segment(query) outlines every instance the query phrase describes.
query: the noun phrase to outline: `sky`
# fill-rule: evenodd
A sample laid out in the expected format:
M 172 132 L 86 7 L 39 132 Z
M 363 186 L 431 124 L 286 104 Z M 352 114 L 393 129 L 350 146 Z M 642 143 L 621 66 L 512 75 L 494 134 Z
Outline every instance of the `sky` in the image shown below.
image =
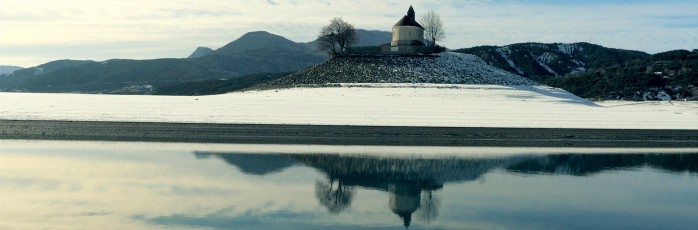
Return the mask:
M 313 41 L 322 26 L 328 24 L 331 18 L 340 17 L 361 29 L 391 31 L 391 27 L 404 15 L 410 5 L 414 6 L 417 16 L 432 10 L 443 18 L 447 38 L 441 44 L 453 49 L 485 45 L 504 45 L 526 42 L 562 43 L 589 42 L 612 48 L 630 49 L 653 53 L 679 49 L 698 49 L 698 1 L 694 0 L 550 0 L 418 0 L 410 1 L 388 0 L 199 0 L 195 1 L 175 0 L 1 0 L 0 5 L 0 65 L 34 66 L 54 60 L 66 59 L 83 60 L 178 58 L 186 57 L 199 46 L 219 48 L 250 31 L 267 31 L 297 42 Z

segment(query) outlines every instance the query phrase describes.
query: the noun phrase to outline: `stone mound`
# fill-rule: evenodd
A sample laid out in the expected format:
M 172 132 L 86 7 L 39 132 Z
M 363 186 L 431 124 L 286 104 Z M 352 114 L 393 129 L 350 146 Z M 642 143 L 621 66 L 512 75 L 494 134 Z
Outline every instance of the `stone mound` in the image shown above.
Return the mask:
M 454 84 L 485 84 L 508 85 L 538 85 L 538 83 L 523 77 L 489 65 L 477 56 L 465 54 L 447 52 L 431 56 L 353 56 L 337 57 L 289 75 L 273 82 L 269 85 L 284 86 L 315 84 L 342 83 L 431 83 Z

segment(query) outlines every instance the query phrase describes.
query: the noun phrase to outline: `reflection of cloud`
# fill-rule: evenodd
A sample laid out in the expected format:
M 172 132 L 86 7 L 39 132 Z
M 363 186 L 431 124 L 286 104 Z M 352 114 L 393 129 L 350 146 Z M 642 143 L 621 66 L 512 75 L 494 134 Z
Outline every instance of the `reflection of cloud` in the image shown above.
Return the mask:
M 319 217 L 313 212 L 307 212 L 301 213 L 284 211 L 266 212 L 259 210 L 250 210 L 240 215 L 229 215 L 219 212 L 215 212 L 203 215 L 185 215 L 179 214 L 149 218 L 141 215 L 134 216 L 133 219 L 140 221 L 144 221 L 161 226 L 185 226 L 199 228 L 228 229 L 305 229 L 375 229 L 375 226 L 346 225 L 340 224 L 334 224 L 319 222 L 315 223 L 307 220 L 314 220 Z
M 39 226 L 62 226 L 66 228 L 100 229 L 106 224 L 116 229 L 145 229 L 144 223 L 129 218 L 134 214 L 140 213 L 150 216 L 197 215 L 235 205 L 226 215 L 243 215 L 250 210 L 298 212 L 310 212 L 317 206 L 312 195 L 312 187 L 269 180 L 261 181 L 253 178 L 231 176 L 229 168 L 217 160 L 199 160 L 193 165 L 188 151 L 178 154 L 136 151 L 131 156 L 124 154 L 131 150 L 114 148 L 110 150 L 86 148 L 67 155 L 62 153 L 49 153 L 44 156 L 33 154 L 13 154 L 3 148 L 0 161 L 0 214 L 3 218 L 4 226 L 10 228 L 27 228 L 28 224 L 35 223 Z M 287 176 L 283 181 L 297 180 Z M 310 178 L 309 183 L 316 178 Z
M 482 224 L 483 229 L 520 227 L 532 221 L 548 224 L 540 228 L 554 228 L 573 216 L 583 216 L 572 221 L 588 228 L 589 223 L 620 228 L 627 225 L 627 220 L 616 223 L 597 223 L 596 220 L 625 220 L 630 214 L 644 219 L 633 223 L 640 227 L 677 229 L 675 225 L 696 219 L 695 183 L 687 183 L 685 172 L 698 173 L 698 154 L 615 154 L 532 156 L 512 162 L 505 167 L 490 168 L 489 157 L 508 158 L 512 156 L 459 148 L 448 150 L 461 155 L 471 155 L 472 162 L 446 171 L 438 170 L 439 174 L 458 173 L 458 167 L 464 175 L 472 168 L 474 176 L 490 170 L 486 183 L 452 183 L 445 185 L 439 194 L 443 200 L 433 199 L 423 190 L 419 199 L 415 188 L 401 189 L 394 183 L 379 183 L 380 191 L 368 183 L 357 187 L 352 206 L 341 215 L 329 215 L 315 200 L 313 186 L 317 178 L 322 176 L 316 169 L 297 167 L 286 168 L 285 172 L 249 177 L 219 159 L 192 155 L 193 149 L 207 149 L 206 152 L 254 149 L 260 153 L 292 151 L 302 153 L 334 150 L 334 156 L 317 156 L 318 165 L 327 163 L 366 165 L 366 170 L 382 168 L 372 166 L 372 162 L 392 163 L 409 167 L 409 162 L 385 158 L 402 158 L 430 148 L 410 147 L 395 151 L 393 157 L 382 157 L 383 161 L 371 161 L 368 156 L 379 155 L 383 147 L 308 146 L 228 145 L 203 144 L 199 145 L 151 143 L 12 141 L 2 140 L 0 151 L 0 210 L 4 227 L 11 229 L 41 228 L 49 225 L 72 229 L 100 229 L 106 226 L 116 229 L 164 229 L 202 227 L 227 229 L 234 228 L 286 229 L 293 227 L 300 229 L 327 229 L 395 228 L 397 218 L 389 207 L 389 191 L 415 202 L 406 209 L 395 206 L 394 210 L 412 210 L 420 202 L 415 214 L 426 221 L 441 215 L 429 228 L 457 229 L 463 226 L 463 220 L 468 220 L 468 224 Z M 416 173 L 407 177 L 385 172 L 404 171 L 384 166 L 382 172 L 362 173 L 376 177 L 375 173 L 404 181 L 422 177 Z M 458 163 L 458 158 L 442 156 L 437 160 L 411 164 L 435 167 Z M 652 168 L 678 174 L 673 176 L 660 176 Z M 589 176 L 606 170 L 620 170 L 603 176 Z M 589 177 L 542 176 L 538 174 L 580 175 Z M 367 171 L 353 167 L 335 172 Z M 363 152 L 364 157 L 347 157 L 353 152 Z M 657 210 L 657 215 L 646 216 L 646 210 Z M 665 222 L 667 216 L 679 220 Z M 473 176 L 455 176 L 469 180 Z M 472 157 L 477 151 L 483 156 Z M 415 186 L 411 182 L 400 186 Z M 438 155 L 424 153 L 424 157 Z M 518 174 L 538 175 L 522 177 Z M 316 162 L 308 157 L 305 162 Z

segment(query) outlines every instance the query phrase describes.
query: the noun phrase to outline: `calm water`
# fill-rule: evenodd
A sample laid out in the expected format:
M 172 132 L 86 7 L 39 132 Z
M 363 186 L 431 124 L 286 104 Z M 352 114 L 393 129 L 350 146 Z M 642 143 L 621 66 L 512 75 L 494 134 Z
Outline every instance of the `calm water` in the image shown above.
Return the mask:
M 0 142 L 0 229 L 336 229 L 440 229 L 694 229 L 698 224 L 698 151 L 692 150 L 683 153 L 649 150 L 448 148 L 281 146 L 29 141 L 4 141 Z

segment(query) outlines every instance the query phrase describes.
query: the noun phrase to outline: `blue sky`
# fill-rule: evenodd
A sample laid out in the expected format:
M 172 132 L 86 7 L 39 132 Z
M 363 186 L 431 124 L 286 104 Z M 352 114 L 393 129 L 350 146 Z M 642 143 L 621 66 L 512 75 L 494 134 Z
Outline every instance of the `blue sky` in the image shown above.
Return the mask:
M 248 32 L 263 30 L 283 36 L 298 42 L 307 42 L 313 40 L 319 29 L 333 17 L 341 17 L 359 28 L 388 31 L 410 5 L 414 5 L 418 15 L 432 9 L 444 19 L 447 38 L 441 43 L 450 48 L 461 48 L 482 45 L 503 45 L 525 42 L 590 42 L 609 47 L 638 50 L 653 53 L 677 49 L 698 49 L 698 1 L 680 0 L 659 1 L 639 0 L 544 1 L 502 0 L 421 0 L 410 1 L 390 0 L 385 1 L 365 0 L 342 1 L 324 0 L 261 0 L 251 1 L 219 0 L 179 1 L 167 0 L 104 0 L 98 1 L 76 0 L 2 0 L 0 4 L 0 65 L 16 65 L 28 67 L 59 59 L 87 59 L 100 61 L 114 58 L 147 59 L 166 57 L 186 57 L 198 46 L 218 48 Z

